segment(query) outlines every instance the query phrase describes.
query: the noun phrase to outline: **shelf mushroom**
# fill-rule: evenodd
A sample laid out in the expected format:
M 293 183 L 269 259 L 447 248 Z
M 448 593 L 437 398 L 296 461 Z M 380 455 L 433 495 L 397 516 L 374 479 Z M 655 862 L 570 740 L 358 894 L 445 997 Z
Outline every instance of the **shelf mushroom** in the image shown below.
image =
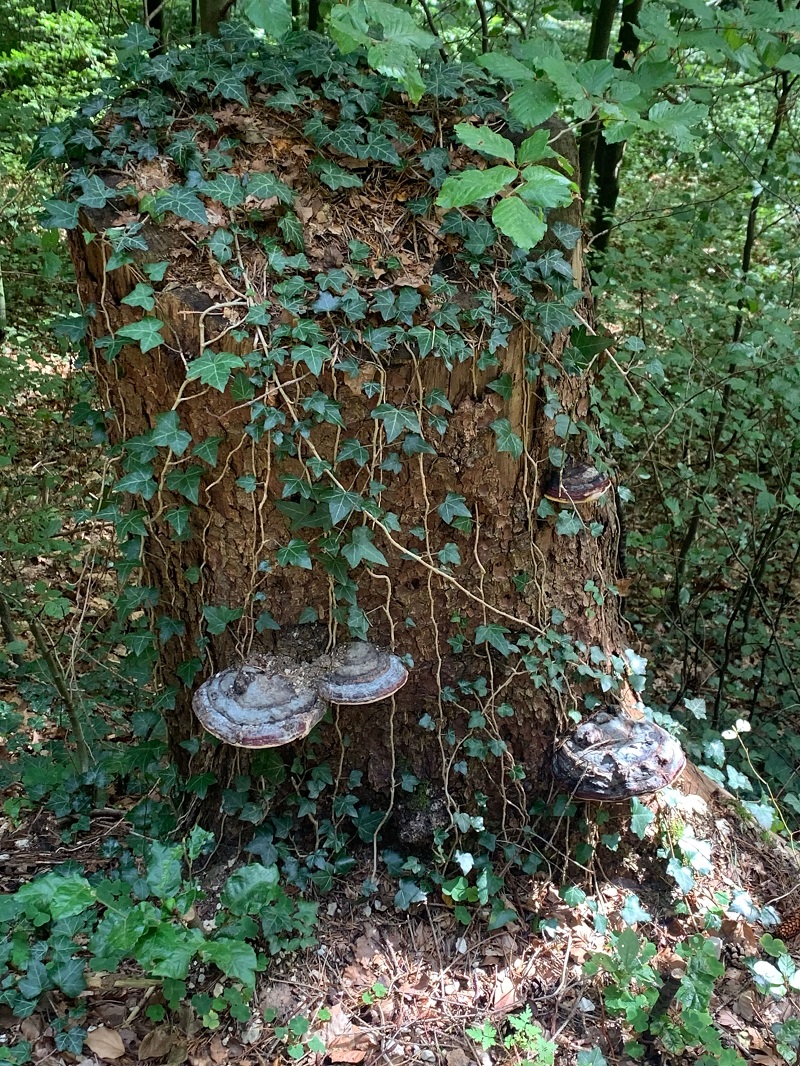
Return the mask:
M 617 801 L 658 791 L 674 782 L 685 766 L 685 756 L 678 742 L 662 728 L 649 720 L 635 720 L 607 706 L 579 725 L 576 730 L 555 752 L 552 765 L 554 775 L 574 798 L 597 801 Z
M 558 470 L 544 487 L 544 498 L 558 504 L 575 506 L 596 501 L 611 487 L 611 481 L 608 475 L 602 473 L 593 466 L 583 461 L 568 460 L 564 467 Z
M 255 749 L 277 747 L 305 737 L 322 718 L 327 708 L 327 702 L 319 695 L 315 678 L 288 659 L 266 656 L 257 663 L 226 669 L 207 680 L 193 694 L 193 708 L 198 719 L 207 731 L 226 743 L 241 747 Z
M 335 704 L 358 705 L 376 702 L 392 695 L 404 685 L 408 678 L 408 671 L 398 657 L 368 642 L 358 641 L 343 645 L 334 651 L 329 672 L 325 674 L 319 684 L 319 692 L 323 698 Z

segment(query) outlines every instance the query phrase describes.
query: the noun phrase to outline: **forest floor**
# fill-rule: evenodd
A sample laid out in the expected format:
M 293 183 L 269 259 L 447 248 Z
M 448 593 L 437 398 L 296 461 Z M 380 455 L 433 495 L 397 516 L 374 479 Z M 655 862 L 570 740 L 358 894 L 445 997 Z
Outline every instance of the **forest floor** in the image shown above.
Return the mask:
M 309 1022 L 302 1041 L 318 1036 L 326 1052 L 308 1052 L 306 1061 L 318 1063 L 421 1063 L 463 1066 L 539 1060 L 525 1046 L 504 1050 L 501 1042 L 519 1031 L 514 1023 L 525 1010 L 557 1047 L 556 1062 L 568 1066 L 581 1050 L 600 1049 L 609 1063 L 632 1063 L 622 1049 L 631 1032 L 605 1010 L 600 981 L 583 973 L 585 959 L 606 946 L 606 938 L 596 931 L 592 907 L 607 917 L 610 928 L 624 928 L 622 910 L 633 893 L 651 917 L 632 925 L 658 948 L 652 964 L 666 982 L 680 976 L 684 966 L 675 946 L 704 928 L 701 913 L 715 906 L 718 895 L 747 891 L 757 907 L 774 902 L 785 915 L 800 902 L 799 870 L 786 850 L 739 821 L 735 812 L 691 795 L 681 814 L 692 819 L 698 838 L 713 839 L 714 869 L 687 898 L 689 914 L 677 916 L 666 881 L 644 857 L 655 859 L 653 840 L 629 853 L 618 876 L 607 876 L 599 862 L 593 868 L 591 894 L 580 905 L 567 904 L 558 891 L 568 880 L 567 870 L 508 881 L 508 893 L 520 919 L 491 934 L 480 920 L 465 930 L 442 895 L 401 914 L 392 904 L 397 884 L 379 875 L 380 892 L 367 903 L 359 893 L 366 868 L 355 872 L 321 898 L 316 947 L 273 959 L 260 979 L 249 1022 L 223 1022 L 217 1031 L 206 1030 L 188 1006 L 158 1025 L 147 1019 L 146 1006 L 162 1001 L 159 982 L 132 969 L 92 975 L 81 1002 L 87 1013 L 82 1025 L 95 1029 L 96 1059 L 124 1064 L 150 1059 L 173 1066 L 220 1066 L 231 1061 L 258 1066 L 302 1058 L 276 1029 L 298 1018 Z M 800 995 L 776 999 L 757 993 L 743 959 L 758 955 L 762 927 L 729 908 L 717 932 L 726 969 L 712 994 L 712 1014 L 725 1043 L 759 1066 L 781 1066 L 771 1026 L 800 1016 Z M 41 810 L 13 828 L 9 819 L 0 819 L 0 884 L 10 887 L 68 862 L 79 863 L 88 874 L 106 868 L 102 841 L 125 834 L 124 817 L 109 810 L 94 815 L 91 831 L 64 845 L 57 819 Z M 56 1052 L 52 1022 L 69 1004 L 51 992 L 34 1015 L 19 1022 L 0 1009 L 0 1031 L 33 1043 L 33 1062 L 91 1062 L 93 1058 Z M 215 889 L 244 856 L 234 854 L 226 863 L 213 863 L 199 876 L 213 903 Z M 217 978 L 196 968 L 190 978 L 190 991 L 213 991 Z M 481 1047 L 474 1030 L 484 1030 L 490 1043 L 493 1026 L 496 1046 Z M 650 1061 L 694 1062 L 698 1055 Z M 531 933 L 533 921 L 546 923 L 542 934 Z M 121 1042 L 103 1038 L 108 1031 L 119 1035 Z
M 725 1044 L 759 1066 L 781 1066 L 772 1026 L 800 1016 L 800 994 L 775 998 L 756 991 L 746 960 L 760 954 L 763 929 L 752 917 L 772 905 L 783 917 L 800 907 L 800 868 L 786 847 L 743 818 L 723 791 L 691 773 L 683 781 L 681 806 L 669 810 L 658 797 L 648 802 L 656 817 L 641 842 L 628 835 L 617 854 L 605 850 L 587 871 L 556 861 L 532 877 L 509 876 L 505 891 L 519 918 L 492 933 L 480 915 L 466 928 L 458 922 L 450 898 L 439 893 L 403 912 L 394 906 L 397 883 L 377 870 L 378 893 L 366 902 L 359 889 L 365 876 L 372 876 L 371 856 L 327 894 L 320 894 L 315 947 L 274 958 L 259 981 L 250 1019 L 206 1030 L 188 1005 L 155 1024 L 146 1009 L 163 1001 L 160 982 L 134 969 L 91 974 L 80 1001 L 90 1038 L 81 1055 L 56 1050 L 54 1023 L 74 1006 L 58 992 L 45 993 L 35 1014 L 20 1021 L 0 1006 L 0 1032 L 8 1043 L 31 1041 L 33 1062 L 53 1064 L 115 1060 L 123 1066 L 146 1059 L 172 1066 L 220 1066 L 231 1061 L 253 1066 L 303 1059 L 317 1063 L 418 1063 L 464 1066 L 504 1062 L 552 1062 L 551 1052 L 536 1046 L 535 1022 L 556 1047 L 555 1062 L 569 1066 L 581 1051 L 599 1049 L 610 1063 L 628 1063 L 623 1046 L 632 1032 L 606 1009 L 602 977 L 586 975 L 583 964 L 593 953 L 607 949 L 607 936 L 597 931 L 596 913 L 606 917 L 610 931 L 628 925 L 655 945 L 654 967 L 673 994 L 686 963 L 674 949 L 705 928 L 703 914 L 716 910 L 721 918 L 715 941 L 726 966 L 711 995 L 711 1012 Z M 108 806 L 92 812 L 88 827 L 64 834 L 71 821 L 26 800 L 18 781 L 0 795 L 0 885 L 4 891 L 65 864 L 79 865 L 87 875 L 111 868 L 106 841 L 124 838 L 132 829 L 125 815 L 134 801 L 111 791 Z M 66 400 L 56 390 L 32 388 L 18 396 L 12 419 L 3 427 L 17 442 L 7 507 L 22 506 L 45 491 L 49 506 L 74 506 L 76 486 L 83 491 L 100 480 L 101 452 L 88 449 L 75 453 L 73 432 L 65 429 Z M 20 717 L 15 732 L 0 739 L 0 755 L 13 782 L 15 762 L 24 754 L 48 758 L 48 743 L 66 734 L 61 723 L 34 706 L 8 670 L 0 679 L 0 699 Z M 70 608 L 53 633 L 66 644 L 87 619 L 81 582 L 94 571 L 71 552 L 48 558 L 33 553 L 19 569 L 31 588 L 40 580 L 51 590 L 69 590 Z M 682 915 L 675 906 L 674 884 L 663 874 L 669 856 L 658 852 L 657 828 L 677 819 L 709 847 L 714 871 L 697 878 Z M 246 858 L 234 845 L 223 860 L 217 855 L 199 878 L 211 902 L 226 876 Z M 217 977 L 197 967 L 190 976 L 190 991 L 214 992 Z M 566 902 L 560 890 L 575 880 L 579 872 L 587 894 L 580 902 Z M 646 1047 L 647 1062 L 693 1062 L 702 1051 L 659 1059 L 655 1045 Z M 643 909 L 637 922 L 622 914 L 633 895 Z M 116 719 L 117 740 L 133 742 L 124 722 Z M 85 536 L 82 552 L 97 552 L 96 539 Z M 753 907 L 735 905 L 739 892 L 749 893 Z M 306 1048 L 314 1035 L 324 1044 L 324 1053 Z M 54 373 L 64 381 L 69 365 L 58 363 Z M 664 1011 L 681 1010 L 667 995 Z M 16 353 L 21 371 L 31 369 Z M 39 417 L 46 402 L 50 417 Z

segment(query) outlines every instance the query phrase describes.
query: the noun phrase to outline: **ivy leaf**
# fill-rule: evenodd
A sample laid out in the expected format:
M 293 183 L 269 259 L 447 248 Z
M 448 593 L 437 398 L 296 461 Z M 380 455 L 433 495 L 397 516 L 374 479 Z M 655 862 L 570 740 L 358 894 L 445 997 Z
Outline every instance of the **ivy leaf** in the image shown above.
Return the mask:
M 241 357 L 229 352 L 214 352 L 207 348 L 203 355 L 189 364 L 186 376 L 188 380 L 199 379 L 202 384 L 208 385 L 220 392 L 224 392 L 233 370 L 246 366 Z
M 275 197 L 281 202 L 287 204 L 292 204 L 294 197 L 292 190 L 275 175 L 269 172 L 257 172 L 249 174 L 244 191 L 246 197 L 253 197 L 263 200 Z
M 231 608 L 224 606 L 203 606 L 203 617 L 205 621 L 208 632 L 213 635 L 219 635 L 224 632 L 230 622 L 236 621 L 243 615 L 243 608 Z
M 152 468 L 148 466 L 134 469 L 123 476 L 113 487 L 113 491 L 117 493 L 125 492 L 140 495 L 146 500 L 150 500 L 154 496 L 158 486 L 152 476 Z
M 361 442 L 354 438 L 350 438 L 343 441 L 340 447 L 335 461 L 337 465 L 341 462 L 352 460 L 362 467 L 369 461 L 369 451 Z
M 121 302 L 129 306 L 140 307 L 147 311 L 152 310 L 155 304 L 154 294 L 154 290 L 152 286 L 140 281 L 128 295 L 122 298 Z
M 444 522 L 448 524 L 453 524 L 453 519 L 457 517 L 472 518 L 472 514 L 470 510 L 466 505 L 465 499 L 462 495 L 451 492 L 446 496 L 444 501 L 437 507 L 437 511 Z
M 303 228 L 296 214 L 290 211 L 285 214 L 277 223 L 286 241 L 301 251 L 305 249 Z
M 638 798 L 634 797 L 631 801 L 631 830 L 640 840 L 644 839 L 647 828 L 654 820 L 655 816 L 653 812 L 641 802 Z
M 226 172 L 218 175 L 212 180 L 203 182 L 198 188 L 202 193 L 229 208 L 234 208 L 243 202 L 245 195 L 240 178 L 236 175 Z
M 515 148 L 512 142 L 487 126 L 476 127 L 465 123 L 459 123 L 454 128 L 456 136 L 461 143 L 474 150 L 513 163 L 515 156 Z
M 235 100 L 246 107 L 250 106 L 247 92 L 242 79 L 234 74 L 232 70 L 227 70 L 214 80 L 211 95 L 220 95 L 227 99 Z
M 328 505 L 332 523 L 335 525 L 347 518 L 353 511 L 359 510 L 362 502 L 361 497 L 358 493 L 345 490 L 337 486 L 330 491 L 327 498 Z
M 518 172 L 515 168 L 504 166 L 495 166 L 482 170 L 467 170 L 448 177 L 444 182 L 436 201 L 437 206 L 447 208 L 466 206 L 495 195 L 518 177 Z
M 158 417 L 155 428 L 151 435 L 151 443 L 159 447 L 167 447 L 177 456 L 182 455 L 192 440 L 191 434 L 179 428 L 179 419 L 177 411 L 171 411 Z
M 513 241 L 516 246 L 528 250 L 536 246 L 546 234 L 546 226 L 541 217 L 526 206 L 518 196 L 510 196 L 500 201 L 495 207 L 492 214 L 492 221 L 496 227 Z
M 168 488 L 180 494 L 196 505 L 199 501 L 199 485 L 203 471 L 201 467 L 193 465 L 182 469 L 170 471 L 165 478 L 165 483 Z
M 73 202 L 51 199 L 44 202 L 45 214 L 40 221 L 43 228 L 63 229 L 67 230 L 76 228 L 78 224 L 79 206 L 77 202 Z
M 394 898 L 394 903 L 397 908 L 401 910 L 407 910 L 415 903 L 425 902 L 427 898 L 426 894 L 422 890 L 415 882 L 406 880 L 400 880 L 400 886 Z
M 515 460 L 519 459 L 523 451 L 523 443 L 521 439 L 513 430 L 510 421 L 506 418 L 501 418 L 494 421 L 490 424 L 490 428 L 494 431 L 497 439 L 497 448 L 498 452 L 509 452 Z
M 278 563 L 282 566 L 296 566 L 308 570 L 312 569 L 312 565 L 307 543 L 303 540 L 299 538 L 292 538 L 288 544 L 277 551 L 276 555 Z
M 580 516 L 573 511 L 563 509 L 559 511 L 556 523 L 556 534 L 563 536 L 575 536 L 583 530 L 584 526 Z
M 513 652 L 519 649 L 509 641 L 506 636 L 508 628 L 497 623 L 492 623 L 476 627 L 475 644 L 488 643 L 505 657 L 507 657 Z
M 341 551 L 351 567 L 355 567 L 362 562 L 366 562 L 378 565 L 388 566 L 388 562 L 382 552 L 373 544 L 373 532 L 366 526 L 359 526 L 352 530 L 350 542 L 342 546 Z
M 195 457 L 207 463 L 212 467 L 216 466 L 219 445 L 224 440 L 224 436 L 212 436 L 202 441 L 195 446 L 192 453 Z
M 144 353 L 164 343 L 164 338 L 159 334 L 164 322 L 154 317 L 146 317 L 142 319 L 124 326 L 117 330 L 116 335 L 117 339 L 121 339 L 139 343 L 140 349 Z
M 358 188 L 363 186 L 363 182 L 357 175 L 333 162 L 322 159 L 313 161 L 309 168 L 311 172 L 317 174 L 321 182 L 333 191 L 345 188 Z
M 416 412 L 409 409 L 400 409 L 386 403 L 382 403 L 375 407 L 371 414 L 372 418 L 382 420 L 387 443 L 391 443 L 403 433 L 409 431 L 421 434 L 421 430 Z
M 155 198 L 156 207 L 159 213 L 170 212 L 189 221 L 209 226 L 209 221 L 205 207 L 202 202 L 194 192 L 184 186 L 173 185 L 159 192 Z
M 537 80 L 528 82 L 514 91 L 509 99 L 509 108 L 513 116 L 525 127 L 530 129 L 541 124 L 553 115 L 558 106 L 558 96 L 554 88 L 544 80 Z

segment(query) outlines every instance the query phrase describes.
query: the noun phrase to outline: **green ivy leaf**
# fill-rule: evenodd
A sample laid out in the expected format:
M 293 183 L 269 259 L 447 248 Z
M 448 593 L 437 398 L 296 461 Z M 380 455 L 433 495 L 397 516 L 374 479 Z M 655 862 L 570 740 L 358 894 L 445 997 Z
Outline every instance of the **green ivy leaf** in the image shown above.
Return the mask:
M 242 203 L 245 197 L 245 193 L 240 178 L 236 175 L 225 172 L 216 176 L 213 180 L 205 181 L 198 187 L 200 192 L 229 208 L 234 208 Z
M 222 436 L 214 436 L 205 439 L 194 447 L 192 453 L 195 457 L 207 463 L 212 467 L 216 467 L 219 446 L 225 438 Z
M 247 180 L 244 190 L 246 197 L 254 197 L 261 200 L 276 198 L 281 202 L 289 205 L 293 203 L 294 195 L 292 189 L 271 172 L 254 172 L 247 175 Z
M 523 443 L 521 439 L 513 430 L 510 421 L 506 418 L 501 418 L 494 421 L 490 424 L 490 428 L 494 431 L 497 439 L 497 450 L 500 452 L 509 452 L 515 460 L 519 459 L 523 452 Z
M 152 310 L 155 304 L 154 291 L 153 287 L 148 284 L 140 282 L 135 287 L 127 296 L 123 297 L 121 302 L 129 306 L 140 307 L 147 311 Z
M 571 510 L 561 509 L 558 514 L 556 525 L 556 534 L 563 536 L 574 536 L 580 533 L 584 529 L 584 525 L 579 515 Z
M 634 797 L 631 802 L 631 830 L 640 840 L 644 839 L 647 828 L 655 819 L 655 814 L 641 802 L 638 798 Z
M 230 608 L 223 605 L 221 606 L 204 606 L 202 611 L 208 632 L 213 635 L 218 635 L 224 632 L 228 624 L 241 618 L 243 612 L 243 608 Z
M 51 199 L 44 202 L 45 213 L 40 220 L 41 227 L 48 228 L 69 230 L 78 227 L 79 206 L 78 202 L 73 202 Z
M 119 493 L 125 492 L 142 496 L 146 500 L 150 500 L 156 493 L 158 486 L 152 475 L 152 468 L 148 466 L 134 468 L 122 477 L 114 486 L 112 491 Z
M 140 349 L 144 353 L 164 343 L 164 338 L 159 334 L 164 322 L 155 317 L 147 317 L 117 329 L 116 339 L 126 340 L 139 343 Z
M 199 502 L 199 486 L 203 471 L 201 467 L 193 465 L 185 468 L 170 471 L 165 478 L 165 483 L 168 488 L 182 495 L 195 505 Z
M 321 182 L 333 191 L 345 188 L 358 188 L 363 186 L 363 182 L 356 174 L 331 161 L 321 159 L 313 161 L 308 170 L 317 174 Z
M 209 225 L 209 221 L 205 207 L 200 199 L 192 190 L 180 185 L 174 185 L 158 192 L 155 198 L 156 208 L 159 213 L 171 212 L 177 216 L 202 225 Z
M 491 623 L 477 627 L 475 637 L 475 644 L 488 643 L 505 657 L 507 657 L 513 652 L 519 649 L 507 639 L 508 628 L 497 623 Z
M 367 526 L 359 526 L 352 530 L 350 542 L 342 546 L 341 551 L 352 568 L 363 562 L 379 565 L 388 566 L 388 562 L 383 554 L 373 543 L 373 533 Z
M 292 538 L 288 544 L 277 551 L 276 555 L 279 565 L 284 566 L 296 566 L 308 570 L 312 569 L 312 565 L 307 542 L 299 538 Z
M 539 244 L 546 232 L 546 225 L 540 216 L 527 207 L 518 196 L 508 196 L 495 205 L 492 215 L 492 221 L 496 227 L 513 241 L 516 246 L 528 250 Z
M 383 403 L 376 406 L 371 413 L 371 418 L 382 420 L 387 443 L 391 443 L 403 433 L 409 430 L 421 435 L 421 429 L 416 412 L 412 410 L 397 408 L 389 404 Z
M 357 493 L 343 489 L 336 486 L 327 495 L 327 499 L 331 520 L 334 525 L 344 521 L 353 511 L 360 510 L 362 501 L 361 496 Z
M 448 177 L 443 184 L 436 201 L 437 206 L 448 208 L 466 206 L 495 195 L 517 178 L 518 172 L 515 168 L 504 166 L 495 166 L 482 170 L 467 170 Z
M 177 411 L 172 411 L 158 416 L 155 429 L 151 433 L 150 439 L 153 444 L 159 447 L 168 447 L 173 454 L 180 456 L 185 452 L 192 439 L 191 434 L 179 428 L 179 419 Z
M 225 351 L 215 352 L 207 349 L 200 357 L 189 364 L 186 376 L 188 380 L 199 379 L 202 384 L 208 385 L 220 392 L 224 392 L 233 370 L 244 367 L 245 363 L 240 356 Z
M 240 103 L 245 107 L 249 107 L 249 98 L 241 77 L 237 77 L 231 69 L 225 70 L 214 80 L 211 95 L 220 95 L 227 99 L 231 99 Z
M 466 505 L 465 498 L 461 495 L 456 493 L 450 492 L 446 496 L 444 501 L 437 507 L 437 511 L 444 522 L 448 524 L 452 524 L 455 517 L 473 518 L 470 510 Z

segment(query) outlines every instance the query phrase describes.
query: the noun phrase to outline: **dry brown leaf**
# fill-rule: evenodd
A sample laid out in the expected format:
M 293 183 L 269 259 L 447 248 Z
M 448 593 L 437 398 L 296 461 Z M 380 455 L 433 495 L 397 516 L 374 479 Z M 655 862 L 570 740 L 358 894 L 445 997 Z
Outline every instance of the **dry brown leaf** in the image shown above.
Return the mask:
M 497 973 L 491 1006 L 494 1011 L 507 1013 L 515 1008 L 519 1002 L 516 986 L 506 971 L 502 970 Z
M 140 1061 L 147 1059 L 161 1059 L 169 1055 L 175 1043 L 174 1033 L 165 1027 L 159 1027 L 148 1032 L 140 1044 L 138 1051 L 138 1057 Z
M 344 1062 L 357 1063 L 362 1061 L 366 1055 L 366 1050 L 362 1049 L 355 1049 L 335 1048 L 326 1052 L 326 1057 L 332 1062 Z
M 214 1063 L 219 1065 L 225 1061 L 228 1056 L 227 1050 L 223 1044 L 220 1036 L 215 1034 L 210 1043 L 209 1048 L 209 1054 Z
M 112 1060 L 119 1058 L 125 1053 L 125 1048 L 119 1033 L 101 1026 L 87 1034 L 85 1044 L 101 1059 Z

